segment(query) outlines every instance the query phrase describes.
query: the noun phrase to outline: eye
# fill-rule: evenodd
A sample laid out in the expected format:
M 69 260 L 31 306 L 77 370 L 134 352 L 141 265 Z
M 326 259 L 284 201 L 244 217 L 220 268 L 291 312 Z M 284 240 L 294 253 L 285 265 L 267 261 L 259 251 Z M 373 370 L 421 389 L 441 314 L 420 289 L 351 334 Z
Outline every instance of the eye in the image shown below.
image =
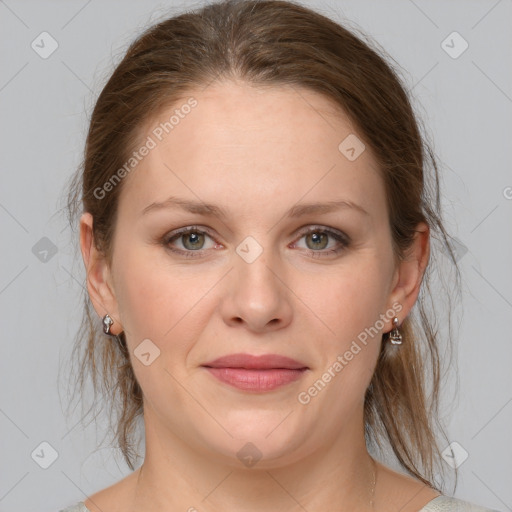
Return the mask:
M 206 250 L 221 246 L 214 239 L 207 228 L 201 228 L 197 226 L 190 226 L 172 232 L 164 237 L 161 243 L 167 249 L 182 256 L 189 257 L 201 257 Z M 301 233 L 299 240 L 305 239 L 305 248 L 308 255 L 314 258 L 326 257 L 340 253 L 348 247 L 350 243 L 350 238 L 343 233 L 329 228 L 317 226 L 312 226 Z M 302 248 L 297 241 L 291 246 Z M 205 246 L 207 239 L 211 240 L 210 246 Z
M 309 228 L 301 234 L 300 240 L 304 238 L 306 247 L 310 255 L 314 257 L 323 257 L 339 253 L 348 247 L 350 243 L 349 237 L 340 232 L 327 228 L 315 226 Z M 334 243 L 329 244 L 329 239 L 334 240 Z M 293 245 L 297 246 L 297 242 Z
M 207 230 L 199 228 L 195 226 L 191 226 L 173 232 L 164 238 L 162 242 L 170 251 L 178 253 L 187 257 L 197 257 L 205 250 L 212 247 L 205 247 L 205 240 L 208 238 L 213 241 Z M 171 244 L 181 244 L 181 247 L 176 248 Z

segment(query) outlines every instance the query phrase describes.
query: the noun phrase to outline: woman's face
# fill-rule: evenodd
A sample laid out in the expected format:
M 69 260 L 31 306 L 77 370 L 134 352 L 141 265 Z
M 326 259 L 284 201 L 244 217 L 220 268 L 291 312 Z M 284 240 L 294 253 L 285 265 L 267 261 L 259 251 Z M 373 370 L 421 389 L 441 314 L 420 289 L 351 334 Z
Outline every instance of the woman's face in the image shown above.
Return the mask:
M 246 463 L 261 456 L 260 467 L 291 462 L 356 434 L 362 437 L 363 400 L 379 354 L 382 333 L 390 331 L 395 314 L 402 323 L 415 297 L 406 297 L 393 259 L 384 185 L 368 147 L 364 149 L 349 120 L 327 99 L 311 91 L 289 87 L 261 88 L 225 81 L 191 93 L 151 123 L 140 144 L 150 148 L 124 180 L 115 230 L 112 271 L 107 277 L 113 296 L 103 295 L 103 304 L 95 303 L 100 316 L 107 312 L 117 320 L 111 331 L 125 330 L 134 371 L 143 391 L 146 431 L 166 433 L 203 453 Z M 207 367 L 213 360 L 233 354 L 285 356 L 297 362 L 290 366 L 273 358 L 252 360 L 253 368 L 243 358 L 221 363 L 215 371 Z M 188 234 L 178 233 L 185 228 L 192 228 Z

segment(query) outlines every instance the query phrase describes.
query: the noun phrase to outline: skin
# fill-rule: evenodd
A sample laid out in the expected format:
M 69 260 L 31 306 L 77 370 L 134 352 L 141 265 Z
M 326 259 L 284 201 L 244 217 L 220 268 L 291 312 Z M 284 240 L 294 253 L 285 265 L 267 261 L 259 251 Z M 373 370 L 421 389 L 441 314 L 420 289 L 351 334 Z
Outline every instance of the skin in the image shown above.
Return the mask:
M 86 505 L 92 512 L 171 510 L 224 511 L 369 510 L 374 474 L 364 438 L 363 402 L 380 350 L 381 334 L 392 330 L 391 316 L 379 332 L 307 405 L 299 403 L 297 394 L 308 389 L 350 347 L 353 340 L 397 303 L 402 308 L 397 315 L 401 324 L 416 301 L 429 254 L 429 230 L 425 224 L 418 225 L 416 239 L 406 259 L 397 266 L 393 257 L 384 185 L 369 147 L 354 161 L 350 161 L 337 149 L 341 141 L 356 130 L 348 118 L 328 99 L 311 91 L 288 87 L 257 87 L 229 80 L 190 93 L 199 103 L 124 179 L 114 240 L 112 269 L 94 246 L 91 233 L 92 215 L 84 213 L 80 223 L 82 253 L 87 272 L 88 293 L 100 318 L 107 313 L 114 319 L 113 333 L 125 332 L 135 373 L 143 391 L 146 452 L 143 465 L 118 483 L 87 498 Z M 301 379 L 266 393 L 240 391 L 215 379 L 200 365 L 236 351 L 257 355 L 270 352 L 295 358 L 309 367 Z M 375 510 L 414 512 L 440 493 L 377 462 Z M 191 259 L 167 250 L 162 237 L 188 225 L 212 230 L 195 244 L 204 251 Z M 228 211 L 225 219 L 172 209 L 161 209 L 142 216 L 142 209 L 171 196 L 214 204 Z M 348 200 L 367 210 L 367 216 L 352 208 L 288 219 L 286 212 L 296 204 Z M 302 232 L 310 226 L 342 231 L 352 242 L 335 254 L 325 252 L 340 245 L 333 236 L 320 243 Z M 254 238 L 264 251 L 249 264 L 235 250 L 248 235 Z M 150 339 L 161 353 L 148 367 L 133 354 L 143 339 Z M 249 469 L 235 455 L 248 441 L 255 445 L 263 457 Z M 192 253 L 189 237 L 176 237 L 170 246 Z M 161 120 L 169 119 L 176 105 L 149 123 L 143 140 Z

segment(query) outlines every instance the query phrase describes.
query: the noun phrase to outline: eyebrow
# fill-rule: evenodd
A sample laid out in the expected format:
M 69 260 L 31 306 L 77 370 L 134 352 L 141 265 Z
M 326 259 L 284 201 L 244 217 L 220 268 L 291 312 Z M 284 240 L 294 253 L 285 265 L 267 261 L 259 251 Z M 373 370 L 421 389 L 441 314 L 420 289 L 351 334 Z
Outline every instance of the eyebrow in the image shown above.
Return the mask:
M 172 196 L 161 202 L 154 202 L 144 208 L 141 215 L 145 215 L 151 212 L 158 211 L 164 209 L 181 209 L 188 212 L 206 216 L 213 216 L 222 219 L 226 219 L 228 214 L 222 207 L 208 203 L 198 202 Z M 348 200 L 343 200 L 339 201 L 332 201 L 321 203 L 308 203 L 296 204 L 285 214 L 290 218 L 295 218 L 310 214 L 324 214 L 343 209 L 351 209 L 367 216 L 371 215 L 361 206 Z

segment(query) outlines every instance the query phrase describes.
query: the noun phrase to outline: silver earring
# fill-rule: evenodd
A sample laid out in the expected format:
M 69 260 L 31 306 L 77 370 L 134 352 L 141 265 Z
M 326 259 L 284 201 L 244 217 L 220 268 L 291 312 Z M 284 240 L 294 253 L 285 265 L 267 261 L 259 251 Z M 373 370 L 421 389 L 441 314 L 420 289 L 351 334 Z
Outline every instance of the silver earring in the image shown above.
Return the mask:
M 111 326 L 114 322 L 111 317 L 107 314 L 103 317 L 102 321 L 103 323 L 103 330 L 105 334 L 112 336 L 115 336 L 110 332 L 110 328 Z
M 393 329 L 390 334 L 389 339 L 393 345 L 398 345 L 402 344 L 402 336 L 398 329 L 398 318 L 394 316 L 393 321 Z

